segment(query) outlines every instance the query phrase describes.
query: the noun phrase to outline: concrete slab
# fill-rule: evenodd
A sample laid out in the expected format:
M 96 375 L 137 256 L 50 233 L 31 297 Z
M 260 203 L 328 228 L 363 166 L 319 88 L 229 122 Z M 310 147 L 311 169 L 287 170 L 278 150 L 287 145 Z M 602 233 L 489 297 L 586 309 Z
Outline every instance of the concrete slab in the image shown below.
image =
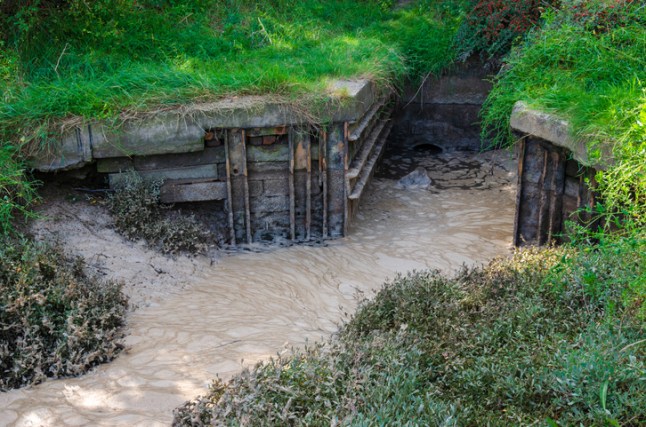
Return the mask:
M 216 128 L 267 128 L 308 123 L 310 118 L 287 101 L 267 96 L 240 96 L 209 103 L 197 103 L 170 110 L 151 113 L 126 121 L 120 128 L 115 130 L 105 122 L 94 122 L 73 130 L 51 143 L 58 148 L 32 161 L 33 168 L 43 171 L 65 170 L 80 167 L 94 160 L 118 157 L 146 156 L 204 151 L 206 130 Z M 376 100 L 376 89 L 373 83 L 365 79 L 336 81 L 330 84 L 326 113 L 316 119 L 322 123 L 353 121 L 359 120 Z
M 520 133 L 532 135 L 550 142 L 554 145 L 568 149 L 576 160 L 580 163 L 586 166 L 594 166 L 598 168 L 602 168 L 612 163 L 612 152 L 611 147 L 607 146 L 601 147 L 602 154 L 601 158 L 602 162 L 596 159 L 590 159 L 588 148 L 585 141 L 573 135 L 570 124 L 566 121 L 554 115 L 530 108 L 526 103 L 519 101 L 514 105 L 510 121 L 510 125 L 512 129 Z
M 31 166 L 35 169 L 44 172 L 61 171 L 80 168 L 84 166 L 92 161 L 90 126 L 82 126 L 71 130 L 64 134 L 58 144 L 52 144 L 52 148 L 38 154 L 35 158 L 31 159 Z

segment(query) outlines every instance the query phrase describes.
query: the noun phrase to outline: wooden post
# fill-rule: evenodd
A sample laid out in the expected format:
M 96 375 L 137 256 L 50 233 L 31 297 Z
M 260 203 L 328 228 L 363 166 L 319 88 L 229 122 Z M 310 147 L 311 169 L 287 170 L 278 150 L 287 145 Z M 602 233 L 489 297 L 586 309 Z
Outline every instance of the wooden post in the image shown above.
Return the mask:
M 312 189 L 311 185 L 312 177 L 312 164 L 311 141 L 311 135 L 307 134 L 305 139 L 306 149 L 306 166 L 307 170 L 306 187 L 306 239 L 307 241 L 311 240 L 311 232 L 312 210 Z
M 242 161 L 243 175 L 244 196 L 245 210 L 245 226 L 247 239 L 247 243 L 250 244 L 253 242 L 251 228 L 250 200 L 249 186 L 248 179 L 248 170 L 246 150 L 246 139 L 245 132 L 244 128 L 241 132 L 243 163 Z
M 549 181 L 547 177 L 549 169 L 550 158 L 548 149 L 541 145 L 543 156 L 543 160 L 542 171 L 539 182 L 538 187 L 540 191 L 538 211 L 537 242 L 538 245 L 542 245 L 546 243 L 548 234 L 547 230 L 548 220 L 549 209 L 548 194 L 549 190 L 548 186 Z
M 345 124 L 334 124 L 329 127 L 327 143 L 328 205 L 328 230 L 330 237 L 340 237 L 344 235 L 345 221 L 345 217 L 347 206 L 347 201 L 345 175 L 347 159 L 347 151 L 346 128 Z
M 566 158 L 562 150 L 559 149 L 551 153 L 553 169 L 550 189 L 551 195 L 549 215 L 548 242 L 552 242 L 555 238 L 555 235 L 559 234 L 562 230 L 563 220 L 563 196 L 565 188 L 565 174 Z
M 229 166 L 232 193 L 231 198 L 231 204 L 233 215 L 234 228 L 236 231 L 236 238 L 242 239 L 246 239 L 247 243 L 252 243 L 250 216 L 249 186 L 248 181 L 248 174 L 246 156 L 246 150 L 245 131 L 237 129 L 232 129 L 228 138 L 227 151 L 227 158 Z
M 515 217 L 514 221 L 513 244 L 516 247 L 520 245 L 520 216 L 523 187 L 523 177 L 526 146 L 526 139 L 524 136 L 518 144 L 518 168 L 517 183 L 516 206 Z
M 229 151 L 229 132 L 227 131 L 224 138 L 225 152 L 226 171 L 227 193 L 227 199 L 226 203 L 228 211 L 228 218 L 230 233 L 230 238 L 232 246 L 236 246 L 236 237 L 234 219 L 234 212 L 232 194 L 231 171 Z
M 319 143 L 319 165 L 320 171 L 319 175 L 322 187 L 322 200 L 323 204 L 322 219 L 322 239 L 328 238 L 328 188 L 327 165 L 327 153 L 328 135 L 327 131 L 322 131 Z
M 295 162 L 294 155 L 294 129 L 290 127 L 288 135 L 289 157 L 289 207 L 290 229 L 290 236 L 291 240 L 295 240 L 295 196 L 294 173 Z

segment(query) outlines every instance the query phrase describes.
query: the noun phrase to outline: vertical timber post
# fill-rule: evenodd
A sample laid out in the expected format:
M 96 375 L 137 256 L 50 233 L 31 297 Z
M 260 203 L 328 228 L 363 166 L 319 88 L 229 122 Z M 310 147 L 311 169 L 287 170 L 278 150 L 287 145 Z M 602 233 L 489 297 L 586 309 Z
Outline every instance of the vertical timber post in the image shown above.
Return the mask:
M 310 136 L 307 128 L 303 127 L 297 127 L 294 132 L 293 144 L 295 149 L 294 162 L 295 203 L 296 209 L 295 215 L 296 233 L 299 239 L 304 239 L 309 240 L 311 219 L 311 159 Z
M 234 218 L 234 212 L 232 194 L 231 169 L 230 159 L 229 140 L 230 138 L 228 130 L 224 136 L 226 171 L 227 193 L 227 201 L 226 201 L 228 213 L 228 220 L 230 232 L 230 240 L 232 245 L 236 247 L 236 238 Z
M 549 152 L 546 147 L 541 147 L 542 149 L 543 160 L 541 173 L 538 187 L 540 191 L 538 211 L 537 242 L 539 246 L 546 243 L 548 235 L 548 229 L 547 231 L 548 222 L 549 206 L 548 198 L 549 186 L 549 182 L 548 175 L 551 171 L 549 167 L 550 163 L 550 157 Z
M 227 158 L 230 170 L 231 192 L 231 210 L 233 213 L 234 228 L 237 240 L 243 240 L 246 238 L 247 243 L 252 243 L 248 176 L 245 134 L 244 130 L 236 129 L 231 129 L 228 141 L 228 153 Z
M 345 222 L 345 217 L 347 206 L 347 200 L 345 180 L 346 158 L 347 149 L 346 130 L 345 124 L 335 124 L 330 125 L 328 132 L 327 145 L 328 203 L 328 231 L 330 237 L 341 237 L 344 235 Z
M 327 168 L 327 150 L 328 134 L 326 130 L 322 130 L 319 140 L 319 174 L 320 184 L 322 188 L 322 203 L 323 207 L 322 212 L 322 239 L 328 238 L 328 191 Z
M 306 167 L 307 171 L 306 184 L 306 240 L 309 241 L 311 240 L 311 233 L 312 211 L 312 168 L 311 135 L 308 133 L 306 136 Z
M 563 196 L 565 188 L 565 173 L 566 159 L 564 154 L 561 149 L 551 152 L 553 169 L 551 186 L 550 190 L 551 194 L 549 213 L 548 242 L 552 242 L 558 234 L 562 231 L 563 217 L 562 207 L 563 203 Z
M 290 127 L 288 134 L 289 165 L 289 212 L 290 234 L 290 238 L 293 242 L 295 239 L 295 195 L 294 172 L 295 165 L 294 152 L 294 128 Z
M 241 132 L 241 133 L 243 161 L 242 165 L 243 169 L 243 177 L 245 212 L 245 225 L 247 241 L 248 245 L 252 243 L 251 223 L 250 204 L 250 197 L 248 177 L 248 169 L 246 149 L 246 137 L 244 129 Z
M 520 245 L 520 220 L 521 222 L 520 213 L 521 209 L 520 209 L 523 198 L 523 177 L 525 157 L 526 147 L 526 138 L 522 138 L 518 145 L 518 165 L 517 182 L 516 203 L 513 238 L 513 245 L 517 247 Z

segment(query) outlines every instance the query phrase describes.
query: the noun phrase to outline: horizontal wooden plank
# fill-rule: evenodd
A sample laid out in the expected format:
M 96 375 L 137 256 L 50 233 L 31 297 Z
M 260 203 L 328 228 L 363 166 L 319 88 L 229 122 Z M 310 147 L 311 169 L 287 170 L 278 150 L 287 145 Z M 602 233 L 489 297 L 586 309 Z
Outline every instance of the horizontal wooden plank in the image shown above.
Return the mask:
M 218 147 L 206 147 L 201 151 L 187 153 L 156 155 L 134 157 L 134 165 L 136 170 L 144 171 L 160 169 L 167 169 L 205 165 L 225 162 L 225 151 L 223 145 Z
M 139 175 L 146 181 L 162 181 L 182 179 L 218 179 L 218 170 L 217 165 L 212 164 L 210 165 L 205 165 L 192 167 L 154 170 L 150 171 L 138 171 Z M 111 187 L 117 186 L 124 182 L 127 176 L 128 175 L 124 173 L 109 174 L 109 182 Z
M 134 163 L 132 158 L 124 157 L 119 157 L 115 158 L 97 159 L 97 172 L 102 173 L 109 173 L 124 172 L 129 170 L 134 169 Z

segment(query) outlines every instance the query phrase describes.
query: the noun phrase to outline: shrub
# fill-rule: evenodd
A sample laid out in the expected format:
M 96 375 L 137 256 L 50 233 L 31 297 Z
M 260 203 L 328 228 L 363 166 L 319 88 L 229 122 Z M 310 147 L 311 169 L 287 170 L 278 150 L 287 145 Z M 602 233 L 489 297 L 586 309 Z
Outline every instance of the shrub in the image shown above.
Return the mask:
M 165 207 L 161 205 L 159 199 L 161 182 L 145 182 L 136 172 L 129 172 L 124 181 L 108 199 L 108 205 L 114 217 L 116 229 L 129 239 L 135 241 L 141 239 L 145 240 L 149 246 L 168 254 L 176 254 L 184 251 L 192 254 L 196 254 L 205 252 L 211 239 L 210 233 L 192 216 L 186 216 L 179 213 L 172 213 Z
M 559 0 L 479 0 L 474 2 L 473 6 L 462 24 L 456 38 L 456 45 L 460 51 L 459 55 L 463 60 L 475 53 L 484 54 L 490 58 L 507 54 L 513 43 L 539 24 L 542 12 L 546 9 L 559 3 Z
M 43 381 L 43 379 L 82 374 L 95 365 L 112 360 L 124 348 L 120 342 L 125 321 L 127 301 L 121 290 L 121 285 L 113 282 L 102 282 L 84 272 L 84 261 L 80 258 L 72 258 L 65 254 L 60 247 L 23 240 L 2 238 L 0 249 L 0 390 L 5 390 Z

